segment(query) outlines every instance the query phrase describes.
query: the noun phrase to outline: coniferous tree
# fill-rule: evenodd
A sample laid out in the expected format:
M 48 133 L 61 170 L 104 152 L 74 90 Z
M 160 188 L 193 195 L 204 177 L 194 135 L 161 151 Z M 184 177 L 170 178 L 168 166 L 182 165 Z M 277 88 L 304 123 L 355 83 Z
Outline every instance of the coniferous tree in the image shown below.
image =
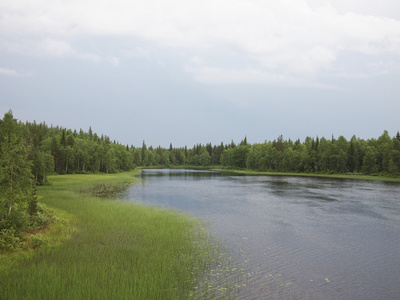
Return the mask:
M 12 228 L 19 229 L 24 227 L 26 219 L 24 217 L 28 212 L 28 206 L 32 196 L 33 182 L 31 170 L 31 162 L 28 156 L 29 153 L 23 133 L 24 129 L 22 124 L 16 122 L 11 111 L 5 114 L 4 118 L 0 124 L 0 134 L 1 138 L 0 149 L 0 229 L 7 228 Z
M 65 128 L 62 132 L 62 137 L 61 135 L 60 143 L 61 147 L 66 147 L 67 143 L 66 140 L 65 131 L 66 131 Z
M 147 147 L 144 140 L 143 141 L 141 151 L 142 165 L 146 166 L 147 164 L 148 166 L 148 158 L 147 151 Z

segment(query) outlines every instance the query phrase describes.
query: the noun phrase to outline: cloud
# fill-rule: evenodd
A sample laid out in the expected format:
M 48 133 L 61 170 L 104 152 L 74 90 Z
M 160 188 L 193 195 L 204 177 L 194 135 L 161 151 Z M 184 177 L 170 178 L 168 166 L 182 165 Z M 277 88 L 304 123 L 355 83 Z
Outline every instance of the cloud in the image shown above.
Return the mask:
M 400 20 L 382 16 L 382 9 L 379 16 L 367 15 L 368 9 L 352 12 L 353 8 L 361 7 L 362 3 L 355 0 L 347 0 L 356 5 L 346 4 L 342 0 L 336 9 L 334 2 L 321 5 L 319 1 L 291 0 L 272 1 L 260 0 L 192 0 L 188 1 L 168 0 L 131 1 L 125 0 L 102 1 L 95 4 L 91 1 L 79 0 L 66 1 L 56 0 L 51 1 L 35 0 L 30 1 L 14 0 L 0 4 L 0 33 L 3 46 L 16 36 L 38 41 L 40 51 L 47 55 L 72 57 L 93 62 L 108 61 L 118 66 L 120 53 L 128 53 L 137 58 L 148 58 L 152 53 L 144 49 L 154 46 L 173 52 L 178 49 L 190 58 L 182 64 L 198 80 L 204 77 L 200 74 L 213 73 L 216 81 L 222 81 L 215 76 L 218 72 L 235 82 L 249 82 L 244 76 L 238 76 L 243 70 L 256 82 L 286 82 L 291 85 L 294 78 L 301 78 L 300 82 L 315 82 L 321 72 L 334 70 L 342 53 L 350 52 L 383 57 L 389 56 L 398 60 L 400 53 Z M 101 51 L 76 50 L 79 39 L 96 39 L 107 38 L 114 40 L 117 46 L 120 40 L 141 40 L 140 44 L 127 49 L 112 48 L 113 54 L 104 55 Z M 234 56 L 236 69 L 220 64 L 226 57 Z M 367 3 L 369 8 L 373 7 L 371 0 Z M 371 76 L 377 72 L 375 67 L 371 72 Z M 197 60 L 191 61 L 194 56 Z
M 40 47 L 40 48 L 51 55 L 58 56 L 73 55 L 77 55 L 77 52 L 74 50 L 72 48 L 67 42 L 59 40 L 47 39 L 41 42 Z
M 139 58 L 139 59 L 143 58 L 148 59 L 151 57 L 151 53 L 150 50 L 140 47 L 137 46 L 132 49 L 128 50 L 124 50 L 122 51 L 125 56 L 135 58 Z
M 23 71 L 22 72 L 11 69 L 5 68 L 1 68 L 0 66 L 0 75 L 11 76 L 15 77 L 28 76 L 30 75 L 30 73 Z
M 27 39 L 19 38 L 13 38 L 8 40 L 0 39 L 0 52 L 21 54 L 28 56 L 39 56 L 64 57 L 68 57 L 90 62 L 95 63 L 108 63 L 114 66 L 118 66 L 120 63 L 120 59 L 113 55 L 107 55 L 77 50 L 68 42 L 66 40 L 49 38 L 39 39 L 25 38 Z
M 68 43 L 62 40 L 46 39 L 40 43 L 39 48 L 49 54 L 49 55 L 61 57 L 62 56 L 67 56 L 77 58 L 77 59 L 89 61 L 95 63 L 99 63 L 105 61 L 117 66 L 119 65 L 119 59 L 116 57 L 103 57 L 97 54 L 86 52 L 80 52 L 76 50 Z
M 239 69 L 220 68 L 201 66 L 194 67 L 190 66 L 186 66 L 186 71 L 191 74 L 195 80 L 207 84 L 227 84 L 231 83 L 238 84 L 255 84 L 298 87 L 307 87 L 323 89 L 336 89 L 336 87 L 331 85 L 310 81 L 300 76 L 299 77 L 266 71 L 262 69 L 249 68 Z

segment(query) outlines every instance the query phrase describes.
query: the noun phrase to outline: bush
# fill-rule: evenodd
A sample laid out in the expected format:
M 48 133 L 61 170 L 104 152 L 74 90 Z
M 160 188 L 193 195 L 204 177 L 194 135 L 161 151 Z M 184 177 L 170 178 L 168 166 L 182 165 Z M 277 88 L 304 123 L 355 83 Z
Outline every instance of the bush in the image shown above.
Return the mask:
M 0 225 L 0 229 L 10 229 L 11 227 L 15 229 L 15 230 L 19 232 L 25 230 L 29 225 L 29 221 L 30 217 L 28 213 L 23 209 L 18 207 L 15 207 L 10 215 L 6 214 L 4 214 L 3 220 Z
M 31 228 L 41 229 L 47 227 L 50 223 L 59 221 L 56 219 L 58 219 L 55 215 L 54 211 L 51 210 L 41 205 L 37 204 L 36 213 L 32 216 L 31 221 Z
M 32 218 L 32 222 L 31 227 L 34 228 L 43 228 L 47 226 L 50 222 L 50 220 L 48 216 L 44 214 L 40 213 L 39 213 Z
M 12 228 L 4 229 L 0 230 L 0 250 L 1 252 L 17 250 L 20 246 L 20 242 L 21 240 L 17 233 L 15 229 L 11 227 Z
M 32 235 L 30 239 L 31 245 L 32 243 L 33 248 L 37 248 L 46 245 L 48 243 L 48 239 L 41 234 L 35 234 L 37 235 Z

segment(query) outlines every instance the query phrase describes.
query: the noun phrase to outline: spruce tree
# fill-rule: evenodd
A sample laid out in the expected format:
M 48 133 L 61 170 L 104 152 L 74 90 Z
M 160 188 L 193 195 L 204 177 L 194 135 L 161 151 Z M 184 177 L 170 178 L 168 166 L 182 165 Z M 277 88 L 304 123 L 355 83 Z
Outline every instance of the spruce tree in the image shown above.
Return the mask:
M 0 152 L 0 229 L 5 228 L 11 228 L 18 229 L 24 227 L 24 218 L 22 216 L 28 213 L 29 202 L 34 194 L 32 190 L 33 188 L 33 179 L 31 171 L 31 162 L 28 156 L 29 152 L 27 148 L 23 133 L 24 127 L 14 119 L 11 112 L 5 114 L 4 118 L 0 124 L 0 133 L 1 137 Z M 18 217 L 13 217 L 15 213 Z

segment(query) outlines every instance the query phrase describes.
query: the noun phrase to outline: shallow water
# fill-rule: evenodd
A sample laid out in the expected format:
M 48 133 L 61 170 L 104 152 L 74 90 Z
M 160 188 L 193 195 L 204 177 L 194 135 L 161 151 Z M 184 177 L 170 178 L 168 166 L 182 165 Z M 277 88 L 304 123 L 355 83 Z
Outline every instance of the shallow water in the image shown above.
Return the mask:
M 353 180 L 276 176 L 238 176 L 222 175 L 216 172 L 184 170 L 143 170 L 141 183 L 133 185 L 126 193 L 125 198 L 138 202 L 165 207 L 173 207 L 209 221 L 214 231 L 231 252 L 236 264 L 242 268 L 247 282 L 236 295 L 238 299 L 399 299 L 400 291 L 400 184 Z

